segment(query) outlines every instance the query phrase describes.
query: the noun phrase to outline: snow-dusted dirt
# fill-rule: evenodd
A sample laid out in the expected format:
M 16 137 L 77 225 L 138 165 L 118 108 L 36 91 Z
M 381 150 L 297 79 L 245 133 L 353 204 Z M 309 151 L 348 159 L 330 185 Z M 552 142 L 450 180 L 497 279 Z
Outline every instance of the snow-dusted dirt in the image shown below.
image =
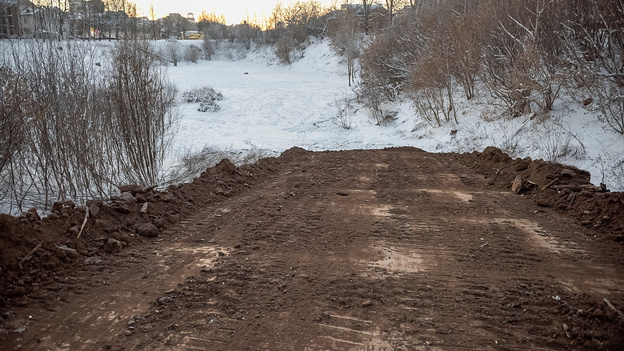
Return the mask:
M 592 172 L 592 183 L 605 182 L 610 189 L 624 191 L 624 136 L 615 133 L 598 121 L 591 107 L 583 108 L 567 98 L 558 101 L 550 119 L 522 117 L 511 120 L 499 117 L 503 108 L 496 105 L 485 91 L 470 101 L 463 99 L 460 92 L 456 92 L 456 107 L 459 124 L 447 123 L 439 127 L 417 117 L 408 98 L 384 106 L 386 112 L 397 112 L 397 119 L 388 126 L 377 126 L 364 106 L 356 104 L 350 120 L 351 129 L 342 129 L 338 115 L 337 102 L 346 98 L 354 98 L 355 94 L 348 84 L 345 66 L 331 50 L 328 40 L 312 43 L 305 51 L 303 57 L 290 66 L 276 64 L 276 60 L 268 47 L 244 52 L 225 43 L 212 61 L 201 60 L 196 64 L 182 62 L 176 67 L 169 67 L 168 74 L 182 92 L 195 88 L 210 86 L 224 95 L 220 112 L 198 112 L 199 104 L 181 104 L 181 119 L 173 153 L 168 163 L 173 164 L 182 152 L 206 147 L 243 153 L 250 150 L 261 150 L 264 155 L 276 155 L 293 146 L 317 151 L 327 150 L 372 149 L 394 146 L 413 146 L 432 152 L 462 152 L 481 151 L 487 146 L 496 146 L 516 157 L 528 157 L 570 164 Z M 177 43 L 182 46 L 191 45 L 191 41 Z M 164 41 L 155 45 L 167 45 Z

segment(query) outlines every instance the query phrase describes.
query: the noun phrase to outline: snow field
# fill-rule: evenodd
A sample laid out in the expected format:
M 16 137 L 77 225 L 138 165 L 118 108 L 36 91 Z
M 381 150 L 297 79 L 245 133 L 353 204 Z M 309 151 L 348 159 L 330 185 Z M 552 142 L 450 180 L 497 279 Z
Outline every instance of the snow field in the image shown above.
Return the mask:
M 617 134 L 598 121 L 596 115 L 569 99 L 559 100 L 551 114 L 551 119 L 520 117 L 512 120 L 496 117 L 503 110 L 483 93 L 467 102 L 458 91 L 455 98 L 459 124 L 447 123 L 439 127 L 416 116 L 409 99 L 387 104 L 385 110 L 398 112 L 396 121 L 387 126 L 377 126 L 364 106 L 357 104 L 351 118 L 351 129 L 345 129 L 340 126 L 337 103 L 341 99 L 356 97 L 352 88 L 348 87 L 346 67 L 330 49 L 328 40 L 314 42 L 305 50 L 303 58 L 290 66 L 276 65 L 270 49 L 262 48 L 246 53 L 224 46 L 210 61 L 200 60 L 197 64 L 179 63 L 177 67 L 169 66 L 168 73 L 181 92 L 194 88 L 210 86 L 225 96 L 219 103 L 221 110 L 215 113 L 197 111 L 198 104 L 182 104 L 180 125 L 169 164 L 174 164 L 177 156 L 184 150 L 200 150 L 205 147 L 243 153 L 247 151 L 261 149 L 265 155 L 274 156 L 293 146 L 316 151 L 327 150 L 372 149 L 397 146 L 413 146 L 431 152 L 462 152 L 481 151 L 487 146 L 497 146 L 513 156 L 556 161 L 590 171 L 594 183 L 604 182 L 612 190 L 624 191 L 624 136 Z M 189 45 L 193 42 L 180 42 L 180 45 Z M 453 136 L 451 130 L 458 130 Z

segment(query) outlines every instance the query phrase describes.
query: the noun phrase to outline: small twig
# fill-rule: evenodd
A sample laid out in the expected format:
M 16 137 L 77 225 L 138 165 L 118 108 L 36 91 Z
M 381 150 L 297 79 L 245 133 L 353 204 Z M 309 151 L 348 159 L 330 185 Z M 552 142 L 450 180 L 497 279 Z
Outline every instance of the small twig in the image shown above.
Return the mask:
M 555 178 L 555 179 L 541 189 L 541 191 L 543 191 L 555 184 L 555 183 L 559 181 L 559 178 Z
M 22 264 L 31 258 L 36 251 L 41 248 L 42 244 L 43 243 L 39 243 L 36 247 L 32 249 L 29 253 L 20 260 L 19 265 L 20 269 L 22 268 Z
M 605 297 L 604 300 L 604 301 L 607 306 L 612 310 L 618 314 L 620 318 L 624 319 L 624 314 L 613 306 Z
M 479 246 L 479 250 L 481 250 L 485 247 L 488 246 L 488 242 L 485 243 Z
M 89 215 L 89 206 L 86 206 L 86 210 L 85 215 L 83 222 L 81 226 L 81 228 L 77 236 L 77 238 L 81 238 L 80 237 L 87 222 Z

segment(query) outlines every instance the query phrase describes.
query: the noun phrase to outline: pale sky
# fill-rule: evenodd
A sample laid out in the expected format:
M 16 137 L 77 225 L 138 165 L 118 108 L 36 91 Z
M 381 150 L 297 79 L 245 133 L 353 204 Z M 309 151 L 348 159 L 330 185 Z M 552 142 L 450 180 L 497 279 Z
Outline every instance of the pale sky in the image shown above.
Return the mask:
M 149 16 L 150 5 L 153 4 L 157 17 L 163 17 L 170 13 L 179 13 L 186 17 L 187 13 L 192 12 L 197 20 L 202 10 L 219 15 L 224 14 L 227 24 L 237 24 L 248 18 L 253 22 L 255 15 L 260 22 L 263 14 L 268 18 L 276 4 L 279 2 L 285 6 L 296 2 L 296 0 L 193 0 L 134 0 L 138 8 L 139 15 Z M 317 0 L 324 6 L 329 6 L 333 2 L 330 0 Z

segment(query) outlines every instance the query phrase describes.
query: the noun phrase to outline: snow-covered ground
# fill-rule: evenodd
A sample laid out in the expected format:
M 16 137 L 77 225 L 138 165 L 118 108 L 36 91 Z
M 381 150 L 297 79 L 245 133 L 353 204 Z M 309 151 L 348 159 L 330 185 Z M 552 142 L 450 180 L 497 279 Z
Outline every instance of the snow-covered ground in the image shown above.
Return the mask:
M 260 149 L 266 155 L 276 155 L 295 145 L 310 150 L 371 149 L 398 146 L 414 146 L 430 152 L 462 152 L 481 151 L 487 146 L 496 146 L 517 157 L 551 160 L 573 165 L 591 172 L 593 183 L 605 182 L 612 190 L 624 191 L 624 138 L 598 122 L 595 115 L 571 101 L 559 101 L 549 119 L 522 117 L 511 120 L 496 117 L 502 108 L 494 106 L 485 94 L 468 101 L 457 94 L 458 126 L 450 123 L 437 127 L 417 117 L 408 98 L 384 107 L 388 110 L 398 112 L 396 121 L 386 126 L 377 126 L 364 106 L 357 106 L 352 116 L 350 129 L 342 129 L 338 115 L 338 101 L 355 96 L 347 81 L 346 68 L 332 52 L 327 40 L 310 45 L 305 52 L 304 57 L 290 66 L 277 65 L 268 49 L 250 52 L 240 58 L 240 51 L 221 52 L 211 61 L 202 60 L 195 64 L 182 63 L 175 67 L 169 67 L 168 73 L 181 92 L 208 85 L 223 94 L 220 112 L 198 112 L 198 104 L 182 104 L 180 125 L 174 146 L 176 153 L 168 162 L 172 164 L 182 151 L 199 150 L 206 147 L 237 152 Z M 453 136 L 450 130 L 458 130 Z

